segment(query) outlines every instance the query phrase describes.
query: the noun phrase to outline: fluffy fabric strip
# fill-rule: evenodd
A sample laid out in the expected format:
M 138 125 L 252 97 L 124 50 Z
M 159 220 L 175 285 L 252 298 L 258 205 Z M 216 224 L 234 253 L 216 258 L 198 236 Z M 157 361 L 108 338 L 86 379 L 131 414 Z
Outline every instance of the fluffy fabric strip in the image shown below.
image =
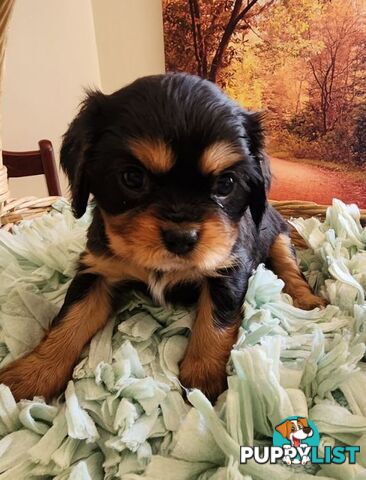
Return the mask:
M 291 298 L 282 292 L 283 282 L 261 264 L 253 274 L 245 300 L 241 329 L 228 366 L 228 390 L 222 394 L 214 408 L 199 390 L 187 392 L 190 404 L 184 401 L 181 387 L 177 379 L 179 361 L 183 357 L 195 311 L 154 306 L 148 299 L 132 291 L 128 302 L 93 339 L 83 353 L 64 394 L 52 404 L 46 404 L 42 398 L 16 403 L 8 387 L 0 385 L 0 479 L 23 480 L 39 479 L 76 480 L 121 479 L 224 480 L 310 479 L 316 475 L 317 479 L 361 480 L 366 478 L 366 369 L 361 360 L 365 352 L 366 330 L 366 230 L 360 226 L 358 209 L 335 200 L 323 224 L 317 219 L 295 219 L 292 223 L 307 242 L 309 249 L 298 253 L 300 264 L 311 285 L 331 302 L 324 310 L 303 311 L 294 307 Z M 59 201 L 52 212 L 32 222 L 18 226 L 13 235 L 0 231 L 0 368 L 36 346 L 60 308 L 74 271 L 75 262 L 85 245 L 86 230 L 91 218 L 90 209 L 82 219 L 74 220 L 68 203 Z M 287 467 L 280 462 L 275 465 L 239 464 L 239 445 L 270 445 L 274 426 L 289 415 L 303 415 L 314 421 L 321 434 L 321 445 L 361 445 L 357 464 Z

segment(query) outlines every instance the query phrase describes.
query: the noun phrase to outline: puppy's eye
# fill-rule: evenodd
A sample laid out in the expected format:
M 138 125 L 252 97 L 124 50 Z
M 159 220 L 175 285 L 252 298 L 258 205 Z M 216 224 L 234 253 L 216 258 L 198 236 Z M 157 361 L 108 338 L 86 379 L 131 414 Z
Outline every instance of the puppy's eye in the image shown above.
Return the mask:
M 222 175 L 218 178 L 214 187 L 214 194 L 221 197 L 225 197 L 229 195 L 232 191 L 234 187 L 235 183 L 235 179 L 233 175 L 233 174 L 228 173 Z
M 134 167 L 133 167 L 126 169 L 122 174 L 122 180 L 125 186 L 130 189 L 134 190 L 138 190 L 142 188 L 144 186 L 145 180 L 145 173 L 141 169 Z

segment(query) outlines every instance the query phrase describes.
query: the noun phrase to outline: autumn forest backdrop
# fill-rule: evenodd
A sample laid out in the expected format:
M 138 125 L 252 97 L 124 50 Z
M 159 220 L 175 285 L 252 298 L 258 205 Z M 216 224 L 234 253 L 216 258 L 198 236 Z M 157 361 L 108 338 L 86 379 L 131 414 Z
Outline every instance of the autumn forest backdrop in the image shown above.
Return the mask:
M 263 110 L 266 114 L 266 127 L 268 138 L 268 147 L 277 181 L 271 194 L 273 198 L 312 200 L 326 204 L 334 196 L 366 206 L 366 0 L 163 0 L 166 62 L 167 71 L 184 71 L 194 73 L 215 82 L 243 106 L 251 110 Z M 293 185 L 299 183 L 297 191 Z

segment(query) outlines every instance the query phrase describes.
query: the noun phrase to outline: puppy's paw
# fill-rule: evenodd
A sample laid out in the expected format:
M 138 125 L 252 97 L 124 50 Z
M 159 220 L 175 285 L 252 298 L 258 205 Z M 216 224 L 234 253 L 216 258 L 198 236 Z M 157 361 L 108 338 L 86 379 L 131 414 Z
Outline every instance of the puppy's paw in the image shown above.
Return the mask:
M 324 308 L 327 306 L 328 302 L 323 298 L 314 294 L 309 292 L 305 294 L 300 296 L 300 295 L 295 298 L 294 299 L 294 306 L 298 308 L 300 308 L 304 310 L 311 310 L 318 307 L 320 308 Z
M 62 369 L 57 369 L 47 361 L 38 358 L 36 354 L 32 353 L 13 362 L 0 372 L 0 382 L 8 386 L 17 402 L 22 399 L 33 399 L 34 396 L 43 396 L 47 401 L 58 394 L 66 384 L 68 378 L 63 374 Z
M 180 372 L 179 379 L 183 386 L 187 388 L 196 388 L 202 391 L 209 400 L 214 403 L 219 395 L 227 389 L 227 382 L 226 365 L 216 365 L 208 363 L 205 363 L 201 360 L 193 361 L 187 358 L 184 358 L 180 365 Z

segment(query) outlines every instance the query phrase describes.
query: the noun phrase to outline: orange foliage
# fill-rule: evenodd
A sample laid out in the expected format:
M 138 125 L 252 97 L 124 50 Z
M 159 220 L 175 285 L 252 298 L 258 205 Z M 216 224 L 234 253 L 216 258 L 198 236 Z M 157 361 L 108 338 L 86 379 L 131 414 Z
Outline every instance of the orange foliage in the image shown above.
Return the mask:
M 365 20 L 366 0 L 284 0 L 272 1 L 214 0 L 164 0 L 165 43 L 167 71 L 187 71 L 215 81 L 242 105 L 251 109 L 262 109 L 268 112 L 267 121 L 274 144 L 292 155 L 299 153 L 332 160 L 366 162 L 366 141 L 359 133 L 366 122 L 366 24 Z M 352 147 L 357 136 L 357 148 Z

